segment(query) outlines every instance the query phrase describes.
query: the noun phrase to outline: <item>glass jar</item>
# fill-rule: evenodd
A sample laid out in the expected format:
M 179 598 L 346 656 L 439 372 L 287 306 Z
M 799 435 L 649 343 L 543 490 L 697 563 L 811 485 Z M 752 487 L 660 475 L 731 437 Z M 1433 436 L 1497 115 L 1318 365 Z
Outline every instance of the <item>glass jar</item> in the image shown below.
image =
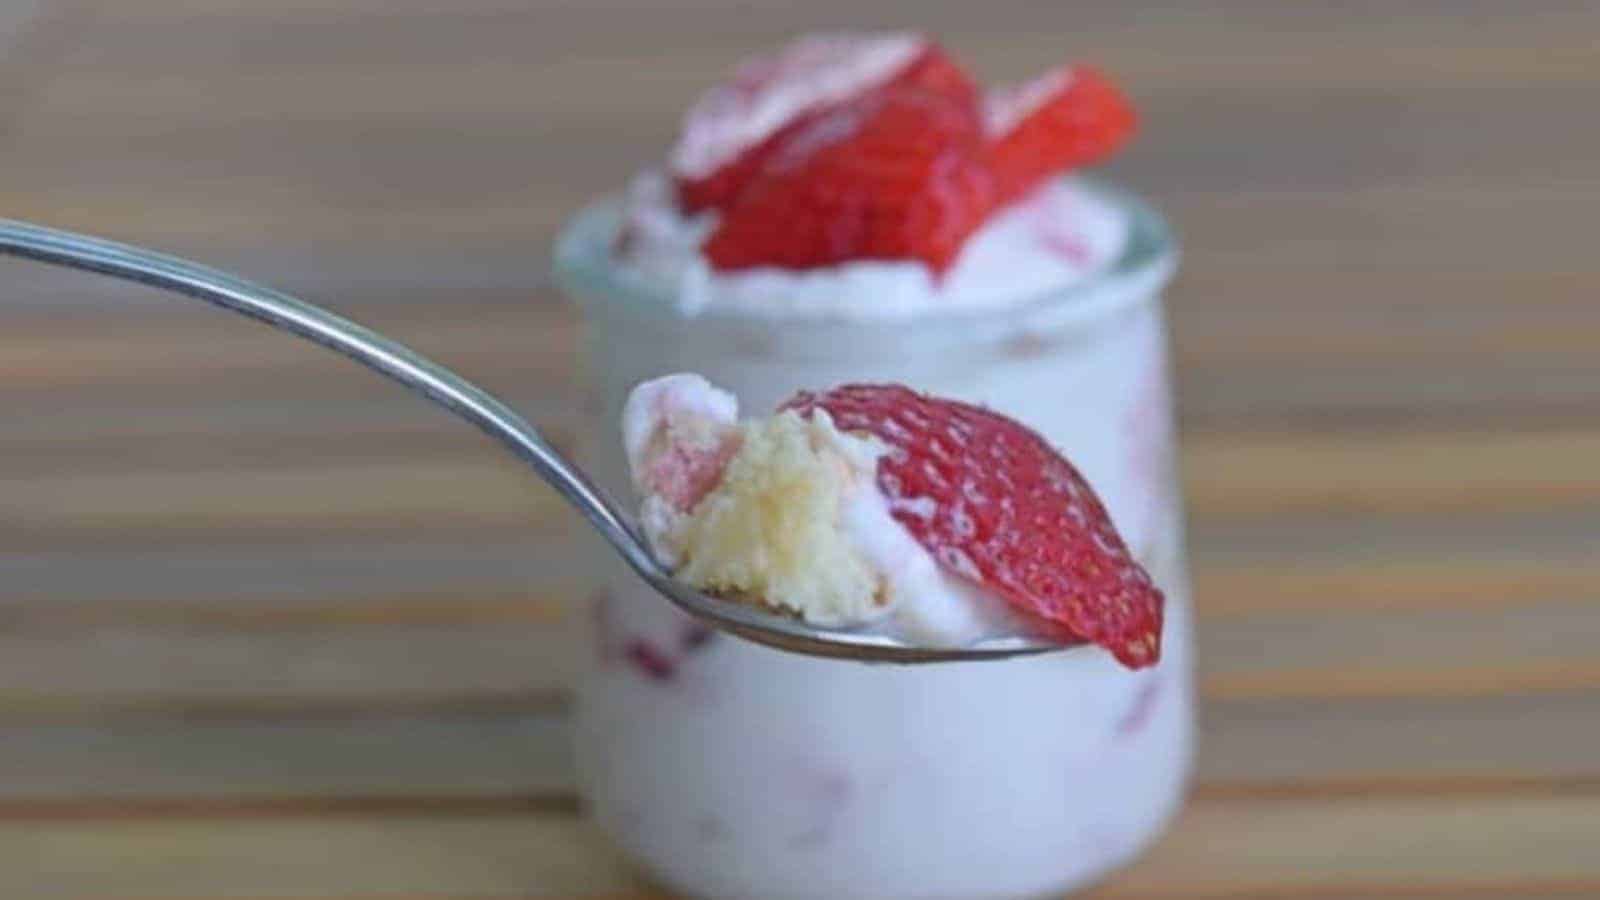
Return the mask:
M 1107 185 L 1090 185 L 1129 218 L 1129 240 L 1112 266 L 1076 286 L 1003 310 L 866 322 L 706 313 L 686 318 L 670 295 L 610 260 L 620 212 L 617 200 L 598 201 L 575 218 L 557 244 L 557 276 L 584 313 L 587 367 L 597 414 L 580 453 L 604 486 L 620 498 L 630 494 L 616 423 L 626 394 L 639 380 L 689 370 L 737 393 L 746 412 L 765 413 L 799 389 L 884 380 L 989 406 L 1031 425 L 1064 451 L 1098 490 L 1117 526 L 1167 597 L 1162 662 L 1149 670 L 1128 671 L 1097 647 L 1009 661 L 909 667 L 874 666 L 793 656 L 707 631 L 681 615 L 611 559 L 598 564 L 602 586 L 590 600 L 589 664 L 578 687 L 575 728 L 580 784 L 587 810 L 621 848 L 664 884 L 694 897 L 776 900 L 1046 897 L 1091 881 L 1135 856 L 1179 807 L 1192 753 L 1191 613 L 1182 542 L 1182 511 L 1174 463 L 1167 345 L 1160 297 L 1176 263 L 1175 249 L 1162 218 L 1139 200 Z

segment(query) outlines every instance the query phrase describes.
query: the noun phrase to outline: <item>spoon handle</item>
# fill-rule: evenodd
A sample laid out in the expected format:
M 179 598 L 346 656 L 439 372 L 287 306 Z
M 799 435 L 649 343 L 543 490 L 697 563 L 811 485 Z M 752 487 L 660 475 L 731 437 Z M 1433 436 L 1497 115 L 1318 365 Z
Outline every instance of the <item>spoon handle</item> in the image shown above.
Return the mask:
M 0 219 L 0 255 L 12 255 L 145 284 L 196 298 L 262 322 L 342 354 L 446 408 L 495 439 L 528 464 L 582 514 L 641 573 L 657 568 L 607 496 L 557 451 L 526 420 L 500 399 L 416 352 L 369 329 L 306 302 L 218 270 L 172 256 L 114 242 L 12 220 Z

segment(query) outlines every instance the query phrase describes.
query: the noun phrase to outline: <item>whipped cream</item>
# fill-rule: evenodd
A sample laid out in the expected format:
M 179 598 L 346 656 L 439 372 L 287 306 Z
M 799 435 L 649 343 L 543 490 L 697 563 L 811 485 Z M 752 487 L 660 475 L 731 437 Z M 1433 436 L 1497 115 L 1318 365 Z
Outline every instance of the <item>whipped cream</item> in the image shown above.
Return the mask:
M 638 385 L 630 394 L 624 406 L 621 425 L 626 458 L 636 482 L 643 476 L 652 440 L 657 437 L 668 420 L 702 421 L 720 426 L 731 427 L 738 419 L 738 400 L 732 393 L 717 388 L 702 376 L 695 374 L 677 374 L 663 377 Z
M 737 400 L 698 375 L 677 373 L 637 385 L 623 407 L 624 444 L 635 487 L 643 496 L 640 522 L 659 557 L 691 582 L 702 588 L 725 587 L 729 579 L 788 585 L 787 596 L 764 598 L 769 605 L 795 612 L 810 622 L 827 627 L 868 627 L 925 646 L 961 646 L 989 638 L 1023 633 L 1026 627 L 1000 597 L 946 571 L 894 517 L 876 482 L 877 462 L 887 449 L 873 438 L 839 431 L 825 411 L 816 411 L 804 425 L 820 463 L 809 473 L 828 480 L 837 504 L 816 503 L 817 494 L 744 496 L 712 486 L 688 495 L 676 481 L 686 468 L 676 462 L 698 453 L 713 454 L 737 428 Z M 776 509 L 778 516 L 833 515 L 833 522 L 783 522 L 782 536 L 796 542 L 783 547 L 761 544 L 750 536 L 760 534 L 761 510 L 733 509 L 735 504 Z M 760 427 L 786 423 L 765 420 L 746 424 L 743 452 L 756 445 Z M 736 456 L 716 462 L 731 471 L 741 460 Z M 748 558 L 728 560 L 730 547 Z M 797 545 L 805 551 L 802 559 L 790 559 Z M 728 523 L 743 530 L 729 537 Z
M 768 267 L 718 272 L 699 251 L 716 224 L 715 211 L 687 217 L 679 212 L 668 178 L 653 170 L 636 177 L 628 190 L 616 254 L 617 263 L 632 276 L 671 292 L 682 314 L 690 316 L 706 311 L 731 312 L 757 318 L 822 317 L 849 320 L 891 319 L 943 312 L 1002 308 L 1022 304 L 1075 284 L 1105 269 L 1120 255 L 1129 236 L 1127 215 L 1109 200 L 1075 179 L 1053 180 L 1022 201 L 994 215 L 967 242 L 956 261 L 941 279 L 922 261 L 855 261 L 826 268 L 791 270 Z
M 707 492 L 731 452 L 739 406 L 735 395 L 717 388 L 699 375 L 685 374 L 660 378 L 638 385 L 629 395 L 623 410 L 621 425 L 625 454 L 633 484 L 643 497 L 639 512 L 640 524 L 660 561 L 672 569 L 681 564 L 687 510 Z
M 842 527 L 859 554 L 881 574 L 891 600 L 889 627 L 905 641 L 929 646 L 963 646 L 990 638 L 1023 633 L 1027 629 L 1010 611 L 1003 599 L 973 583 L 948 573 L 906 529 L 892 517 L 886 498 L 874 487 L 856 492 L 843 512 Z M 876 459 L 883 450 L 875 447 L 873 470 L 865 475 L 867 484 L 874 484 Z M 847 435 L 846 440 L 865 441 Z

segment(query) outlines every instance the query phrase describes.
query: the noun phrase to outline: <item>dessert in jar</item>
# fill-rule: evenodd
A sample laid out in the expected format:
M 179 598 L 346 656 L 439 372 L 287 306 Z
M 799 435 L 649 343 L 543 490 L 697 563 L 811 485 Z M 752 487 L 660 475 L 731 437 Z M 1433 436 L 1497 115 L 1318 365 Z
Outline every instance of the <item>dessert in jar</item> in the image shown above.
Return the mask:
M 1132 111 L 1106 77 L 1069 65 L 1022 86 L 982 93 L 939 46 L 916 34 L 812 36 L 749 62 L 695 104 L 664 167 L 579 213 L 557 244 L 557 274 L 584 312 L 587 369 L 596 409 L 583 458 L 616 497 L 630 494 L 630 461 L 617 427 L 634 386 L 673 372 L 698 372 L 760 414 L 774 411 L 801 391 L 848 384 L 892 384 L 973 404 L 1024 423 L 1065 454 L 1098 496 L 1126 547 L 1164 596 L 1157 656 L 1138 658 L 1093 643 L 1034 658 L 910 667 L 874 666 L 801 657 L 705 631 L 597 553 L 598 587 L 586 611 L 588 663 L 575 697 L 580 786 L 588 812 L 625 852 L 662 883 L 689 896 L 721 898 L 993 898 L 1048 896 L 1099 878 L 1146 847 L 1179 805 L 1191 755 L 1192 697 L 1190 614 L 1172 444 L 1172 413 L 1161 296 L 1176 255 L 1161 218 L 1130 194 L 1074 173 L 1117 149 L 1132 131 Z M 996 624 L 982 617 L 911 624 L 947 641 Z

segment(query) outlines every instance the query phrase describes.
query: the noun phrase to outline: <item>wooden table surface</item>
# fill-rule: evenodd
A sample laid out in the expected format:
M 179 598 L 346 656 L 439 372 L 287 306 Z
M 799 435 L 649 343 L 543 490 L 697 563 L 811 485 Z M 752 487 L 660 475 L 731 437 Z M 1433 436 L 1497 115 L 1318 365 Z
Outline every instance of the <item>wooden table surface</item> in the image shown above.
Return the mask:
M 1600 7 L 1582 3 L 1078 3 L 989 0 L 922 13 L 990 78 L 1015 78 L 1067 56 L 1092 57 L 1126 78 L 1147 111 L 1145 138 L 1115 169 L 1170 210 L 1186 241 L 1186 264 L 1172 295 L 1200 622 L 1204 707 L 1198 782 L 1186 812 L 1153 854 L 1093 894 L 1099 898 L 1600 897 L 1600 260 L 1593 226 L 1600 183 Z M 565 732 L 563 603 L 584 585 L 574 560 L 588 540 L 556 502 L 486 440 L 347 363 L 192 303 L 15 261 L 0 277 L 0 897 L 654 898 L 578 819 Z M 0 6 L 0 214 L 93 231 L 211 260 L 352 313 L 483 380 L 562 433 L 574 421 L 572 319 L 544 276 L 553 228 L 583 200 L 661 155 L 683 103 L 747 49 L 815 25 L 897 23 L 889 1 L 282 0 L 12 0 Z

